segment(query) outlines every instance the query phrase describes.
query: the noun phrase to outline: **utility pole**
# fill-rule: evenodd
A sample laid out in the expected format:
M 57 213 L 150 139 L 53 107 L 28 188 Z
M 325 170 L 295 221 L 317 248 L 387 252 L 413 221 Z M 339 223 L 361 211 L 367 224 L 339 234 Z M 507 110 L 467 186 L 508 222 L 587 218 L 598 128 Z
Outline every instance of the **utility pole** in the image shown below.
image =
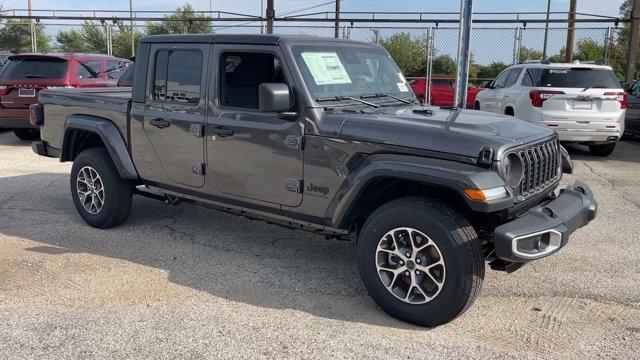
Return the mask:
M 129 0 L 130 14 L 130 22 L 131 42 L 131 57 L 135 57 L 135 39 L 134 35 L 133 16 L 133 0 Z
M 630 84 L 634 81 L 635 77 L 635 69 L 638 46 L 638 41 L 640 26 L 639 28 L 640 10 L 640 0 L 634 0 L 630 16 L 631 26 L 629 38 L 628 42 L 629 46 L 628 54 L 629 54 L 627 67 L 626 78 L 626 82 Z
M 542 60 L 546 59 L 547 55 L 548 34 L 549 27 L 550 9 L 551 4 L 551 0 L 547 0 L 547 4 L 546 19 L 544 37 L 543 49 Z
M 573 60 L 574 37 L 575 27 L 575 22 L 576 12 L 577 0 L 571 0 L 570 3 L 568 18 L 567 41 L 565 49 L 564 61 L 568 63 Z
M 31 17 L 32 15 L 32 0 L 28 0 L 28 4 L 27 2 L 28 8 L 28 16 Z
M 473 6 L 473 0 L 460 0 L 459 40 L 457 60 L 456 83 L 456 88 L 454 105 L 459 109 L 465 108 L 467 97 L 470 53 L 469 49 L 470 45 L 470 36 L 472 24 Z
M 267 34 L 273 34 L 273 29 L 275 13 L 274 4 L 274 0 L 267 0 L 266 19 L 267 17 Z
M 335 16 L 334 14 L 335 20 L 335 33 L 334 37 L 337 38 L 341 37 L 340 36 L 339 32 L 340 20 L 340 0 L 335 0 Z

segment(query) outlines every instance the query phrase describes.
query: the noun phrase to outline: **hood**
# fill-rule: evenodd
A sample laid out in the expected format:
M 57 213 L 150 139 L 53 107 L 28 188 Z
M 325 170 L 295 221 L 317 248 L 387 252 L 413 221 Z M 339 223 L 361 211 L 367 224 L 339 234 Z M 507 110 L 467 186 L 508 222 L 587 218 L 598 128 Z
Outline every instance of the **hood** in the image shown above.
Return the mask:
M 543 126 L 537 125 L 509 116 L 471 110 L 448 109 L 432 107 L 414 106 L 402 108 L 386 109 L 376 112 L 347 114 L 339 133 L 342 139 L 370 142 L 441 152 L 472 157 L 477 157 L 484 146 L 493 148 L 496 159 L 500 158 L 503 151 L 508 148 L 552 136 L 553 131 Z

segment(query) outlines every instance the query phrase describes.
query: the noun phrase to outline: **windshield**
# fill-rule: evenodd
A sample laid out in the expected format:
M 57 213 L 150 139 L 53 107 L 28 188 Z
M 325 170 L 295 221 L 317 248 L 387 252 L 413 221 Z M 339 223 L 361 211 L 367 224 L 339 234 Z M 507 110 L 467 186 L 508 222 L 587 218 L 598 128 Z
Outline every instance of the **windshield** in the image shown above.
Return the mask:
M 335 99 L 345 97 L 365 98 L 380 95 L 385 95 L 390 98 L 396 97 L 402 99 L 411 100 L 414 96 L 406 80 L 387 52 L 382 49 L 369 47 L 304 45 L 306 46 L 293 46 L 293 53 L 306 85 L 314 99 Z
M 6 64 L 0 76 L 1 79 L 26 79 L 33 78 L 56 79 L 62 78 L 66 75 L 67 67 L 67 61 L 63 59 L 45 58 L 25 58 L 21 57 L 15 58 L 11 57 Z
M 581 67 L 574 68 L 564 68 L 544 69 L 540 71 L 537 81 L 534 79 L 534 86 L 545 87 L 574 88 L 588 88 L 592 87 L 601 88 L 609 88 L 618 89 L 622 87 L 612 70 L 606 69 L 587 68 Z

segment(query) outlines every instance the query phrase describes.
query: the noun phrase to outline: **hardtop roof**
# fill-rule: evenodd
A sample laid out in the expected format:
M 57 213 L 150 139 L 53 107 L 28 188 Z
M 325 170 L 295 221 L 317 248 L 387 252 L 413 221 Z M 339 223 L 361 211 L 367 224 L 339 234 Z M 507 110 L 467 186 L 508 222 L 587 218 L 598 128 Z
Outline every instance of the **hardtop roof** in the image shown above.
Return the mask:
M 211 44 L 218 43 L 260 45 L 278 45 L 284 41 L 290 43 L 300 42 L 309 43 L 311 42 L 324 43 L 363 44 L 373 46 L 373 44 L 345 39 L 338 39 L 326 37 L 303 36 L 295 35 L 252 34 L 178 34 L 174 35 L 148 35 L 141 38 L 141 43 L 202 43 Z

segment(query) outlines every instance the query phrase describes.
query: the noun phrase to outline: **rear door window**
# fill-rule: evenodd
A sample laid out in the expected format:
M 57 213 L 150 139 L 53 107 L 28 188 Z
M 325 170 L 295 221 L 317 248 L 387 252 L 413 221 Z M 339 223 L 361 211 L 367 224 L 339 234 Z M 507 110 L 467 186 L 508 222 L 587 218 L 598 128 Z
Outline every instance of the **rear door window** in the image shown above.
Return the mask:
M 511 69 L 506 69 L 508 70 L 505 70 L 497 76 L 491 85 L 495 88 L 503 88 L 510 73 L 511 73 Z
M 80 62 L 80 69 L 78 75 L 79 78 L 84 79 L 99 78 L 101 70 L 101 60 L 91 60 L 89 61 Z
M 574 68 L 559 68 L 543 69 L 540 75 L 539 81 L 535 85 L 541 87 L 576 88 L 587 88 L 591 87 L 602 88 L 611 88 L 618 89 L 622 87 L 612 70 L 606 69 L 576 67 Z
M 161 50 L 156 53 L 154 76 L 154 90 L 152 95 L 153 99 L 164 101 L 196 104 L 200 101 L 203 59 L 202 52 L 198 50 Z
M 119 79 L 120 77 L 127 67 L 128 63 L 123 61 L 112 60 L 108 60 L 107 62 L 106 60 L 106 75 L 108 79 Z
M 59 79 L 65 77 L 69 63 L 65 59 L 49 58 L 37 58 L 19 57 L 17 58 L 10 58 L 0 75 L 0 79 L 36 79 L 40 78 L 47 79 Z

